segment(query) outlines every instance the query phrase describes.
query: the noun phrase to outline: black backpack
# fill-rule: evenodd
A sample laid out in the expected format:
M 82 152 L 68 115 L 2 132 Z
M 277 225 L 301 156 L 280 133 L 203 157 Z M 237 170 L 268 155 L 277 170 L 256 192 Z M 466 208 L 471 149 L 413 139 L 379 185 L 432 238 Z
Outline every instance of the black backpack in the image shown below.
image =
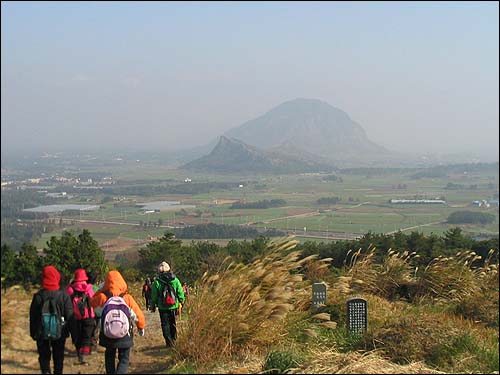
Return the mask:
M 163 283 L 163 286 L 162 291 L 160 296 L 160 300 L 161 304 L 165 307 L 171 307 L 175 305 L 177 301 L 176 295 L 173 287 L 170 282 L 165 282 L 167 283 Z
M 43 340 L 57 340 L 61 338 L 62 334 L 63 323 L 63 319 L 58 312 L 54 298 L 56 297 L 50 296 L 42 297 L 43 302 L 41 312 L 41 323 L 40 327 L 39 338 Z

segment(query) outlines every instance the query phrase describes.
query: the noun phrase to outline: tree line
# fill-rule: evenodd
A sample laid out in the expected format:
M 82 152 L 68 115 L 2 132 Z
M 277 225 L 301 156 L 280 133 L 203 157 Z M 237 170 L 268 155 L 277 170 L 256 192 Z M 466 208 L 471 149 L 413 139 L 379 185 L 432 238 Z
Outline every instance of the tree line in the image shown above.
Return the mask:
M 254 238 L 259 236 L 259 231 L 253 227 L 236 225 L 208 223 L 206 224 L 200 224 L 187 227 L 174 229 L 175 236 L 178 238 L 189 239 L 201 239 L 208 238 L 212 239 L 239 238 Z M 273 229 L 265 231 L 262 235 L 267 237 L 284 236 L 285 232 Z
M 265 200 L 261 200 L 253 202 L 235 202 L 229 207 L 232 209 L 265 209 L 269 208 L 286 206 L 287 202 L 285 200 L 281 199 L 273 199 L 269 200 L 263 199 Z
M 481 224 L 483 225 L 492 223 L 495 221 L 495 217 L 493 214 L 480 212 L 468 211 L 458 211 L 451 213 L 448 217 L 447 222 L 451 224 Z
M 208 193 L 212 191 L 235 189 L 237 185 L 235 183 L 221 182 L 204 182 L 194 183 L 190 183 L 186 183 L 167 185 L 138 185 L 103 187 L 102 191 L 104 194 L 117 195 L 128 195 L 151 196 L 161 194 L 181 194 L 188 195 Z
M 59 271 L 63 280 L 62 284 L 68 283 L 76 268 L 84 268 L 88 271 L 94 271 L 103 276 L 108 269 L 108 265 L 104 257 L 104 252 L 93 238 L 88 230 L 84 229 L 77 237 L 68 231 L 63 231 L 61 237 L 52 236 L 40 254 L 34 244 L 24 243 L 19 252 L 14 251 L 8 244 L 4 243 L 1 247 L 1 256 L 2 266 L 1 270 L 2 282 L 2 286 L 4 287 L 16 284 L 21 284 L 27 287 L 40 282 L 41 269 L 46 265 L 54 265 Z
M 334 204 L 335 204 L 341 201 L 341 198 L 334 196 L 330 197 L 324 197 L 320 198 L 315 202 L 320 205 L 324 205 L 329 204 L 327 205 Z
M 207 271 L 214 271 L 218 269 L 225 258 L 230 255 L 236 262 L 247 264 L 255 257 L 264 253 L 271 238 L 261 235 L 250 240 L 239 241 L 232 239 L 224 246 L 206 241 L 195 241 L 185 244 L 171 232 L 167 232 L 160 238 L 149 243 L 138 251 L 138 257 L 117 257 L 114 262 L 107 262 L 104 257 L 104 253 L 87 229 L 77 236 L 66 231 L 60 237 L 51 237 L 42 253 L 38 253 L 34 245 L 24 243 L 20 252 L 16 253 L 6 243 L 1 246 L 2 274 L 2 287 L 18 284 L 27 286 L 40 283 L 40 274 L 44 265 L 53 264 L 60 272 L 67 283 L 76 268 L 84 268 L 89 271 L 96 271 L 102 279 L 109 268 L 118 269 L 128 281 L 140 280 L 155 274 L 157 265 L 162 261 L 167 261 L 182 280 L 192 285 Z M 298 244 L 296 249 L 302 252 L 302 258 L 316 253 L 322 258 L 333 258 L 330 267 L 330 272 L 336 272 L 351 260 L 348 257 L 356 250 L 369 251 L 370 247 L 376 247 L 379 261 L 390 249 L 400 252 L 406 251 L 411 252 L 415 251 L 420 257 L 414 260 L 419 268 L 423 268 L 433 259 L 438 256 L 450 256 L 464 250 L 473 250 L 485 260 L 490 249 L 496 249 L 492 262 L 498 261 L 498 238 L 477 241 L 464 234 L 460 228 L 452 228 L 440 236 L 433 234 L 427 236 L 417 232 L 406 234 L 399 232 L 391 235 L 368 232 L 360 239 L 353 241 L 321 242 L 308 241 Z

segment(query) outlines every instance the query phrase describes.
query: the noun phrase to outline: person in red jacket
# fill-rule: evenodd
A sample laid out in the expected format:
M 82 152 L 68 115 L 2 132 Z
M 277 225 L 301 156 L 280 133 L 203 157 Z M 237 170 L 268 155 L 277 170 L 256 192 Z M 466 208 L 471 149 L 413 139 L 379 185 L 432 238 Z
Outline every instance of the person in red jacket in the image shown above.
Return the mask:
M 112 297 L 118 296 L 122 297 L 126 304 L 130 309 L 133 317 L 140 336 L 144 336 L 144 331 L 146 324 L 145 316 L 136 301 L 131 295 L 127 293 L 128 287 L 120 272 L 113 270 L 108 272 L 103 286 L 93 297 L 90 301 L 92 308 L 103 307 L 108 299 Z M 99 345 L 105 347 L 105 366 L 107 374 L 122 374 L 127 373 L 129 362 L 130 350 L 133 345 L 133 331 L 121 338 L 109 338 L 104 333 L 104 328 L 105 310 L 101 318 L 101 327 L 99 335 Z M 118 350 L 118 363 L 116 366 L 116 353 Z
M 63 368 L 65 343 L 69 333 L 67 325 L 62 325 L 61 336 L 56 339 L 47 339 L 43 337 L 42 322 L 42 311 L 45 301 L 52 299 L 58 316 L 66 322 L 70 322 L 73 318 L 73 309 L 71 300 L 65 291 L 60 288 L 61 275 L 54 266 L 50 265 L 43 268 L 42 275 L 42 287 L 38 292 L 34 294 L 30 307 L 30 335 L 32 339 L 36 341 L 39 358 L 38 358 L 42 375 L 51 373 L 50 361 L 52 355 L 54 374 L 63 374 Z

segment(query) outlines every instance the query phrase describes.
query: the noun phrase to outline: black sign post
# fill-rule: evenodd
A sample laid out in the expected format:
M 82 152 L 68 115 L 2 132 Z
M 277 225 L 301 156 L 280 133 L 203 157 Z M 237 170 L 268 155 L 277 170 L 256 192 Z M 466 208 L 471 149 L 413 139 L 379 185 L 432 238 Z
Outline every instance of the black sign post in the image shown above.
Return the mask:
M 360 334 L 366 332 L 368 323 L 367 314 L 367 301 L 362 298 L 352 298 L 347 301 L 347 328 L 350 333 L 356 333 Z
M 323 283 L 313 283 L 312 292 L 312 303 L 313 307 L 318 307 L 321 305 L 325 305 L 326 303 L 326 285 Z

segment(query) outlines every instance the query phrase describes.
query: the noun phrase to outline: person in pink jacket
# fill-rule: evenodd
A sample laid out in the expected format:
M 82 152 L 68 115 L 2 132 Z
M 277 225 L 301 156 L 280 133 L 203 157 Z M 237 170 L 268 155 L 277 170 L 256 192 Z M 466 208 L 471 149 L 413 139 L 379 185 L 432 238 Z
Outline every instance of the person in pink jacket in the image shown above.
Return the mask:
M 80 363 L 86 363 L 85 357 L 91 354 L 92 339 L 96 323 L 94 310 L 89 303 L 95 292 L 91 283 L 87 283 L 88 278 L 85 269 L 77 269 L 75 272 L 73 282 L 67 286 L 66 291 L 69 295 L 72 301 L 73 306 L 74 318 L 71 323 L 70 329 L 73 343 L 75 345 Z

